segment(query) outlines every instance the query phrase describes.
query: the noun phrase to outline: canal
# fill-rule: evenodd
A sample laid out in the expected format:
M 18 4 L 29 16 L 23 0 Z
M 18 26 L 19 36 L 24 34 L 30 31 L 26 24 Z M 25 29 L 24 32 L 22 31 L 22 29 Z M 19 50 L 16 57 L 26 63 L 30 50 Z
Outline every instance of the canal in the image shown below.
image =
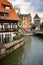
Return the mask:
M 23 46 L 14 51 L 10 54 L 5 57 L 1 60 L 0 61 L 0 65 L 43 65 L 43 38 L 38 37 L 34 36 L 25 36 L 24 41 L 25 41 Z

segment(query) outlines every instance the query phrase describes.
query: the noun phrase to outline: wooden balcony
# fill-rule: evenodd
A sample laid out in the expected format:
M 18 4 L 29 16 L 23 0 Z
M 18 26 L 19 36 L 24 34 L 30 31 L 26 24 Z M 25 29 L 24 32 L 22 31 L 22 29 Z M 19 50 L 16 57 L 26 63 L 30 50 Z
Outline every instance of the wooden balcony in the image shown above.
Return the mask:
M 2 28 L 4 29 L 0 29 L 0 32 L 18 32 L 18 29 L 16 28 Z

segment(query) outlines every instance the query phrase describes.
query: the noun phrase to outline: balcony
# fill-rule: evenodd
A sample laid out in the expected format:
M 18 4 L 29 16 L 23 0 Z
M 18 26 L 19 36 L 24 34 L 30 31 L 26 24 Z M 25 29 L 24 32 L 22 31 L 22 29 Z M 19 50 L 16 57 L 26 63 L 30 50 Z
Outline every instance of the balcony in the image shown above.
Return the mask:
M 2 28 L 4 29 L 0 29 L 0 32 L 18 32 L 18 29 L 16 28 Z

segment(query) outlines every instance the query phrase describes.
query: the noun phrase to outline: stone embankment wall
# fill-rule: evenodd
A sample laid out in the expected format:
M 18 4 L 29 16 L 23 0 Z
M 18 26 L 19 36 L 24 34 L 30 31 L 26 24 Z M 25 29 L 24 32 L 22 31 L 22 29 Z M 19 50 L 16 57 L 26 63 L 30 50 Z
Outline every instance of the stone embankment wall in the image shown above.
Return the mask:
M 24 44 L 24 38 L 21 38 L 21 39 L 14 41 L 10 43 L 5 44 L 7 43 L 5 43 L 1 49 L 0 47 L 0 56 L 2 56 L 8 54 L 8 53 L 13 51 L 18 48 Z M 8 50 L 12 48 L 13 48 L 12 50 Z

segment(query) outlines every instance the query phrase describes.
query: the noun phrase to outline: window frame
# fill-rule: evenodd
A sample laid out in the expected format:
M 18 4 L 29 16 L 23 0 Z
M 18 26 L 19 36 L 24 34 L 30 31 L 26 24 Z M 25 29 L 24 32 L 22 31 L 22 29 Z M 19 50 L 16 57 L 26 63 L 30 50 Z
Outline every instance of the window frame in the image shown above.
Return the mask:
M 5 8 L 6 10 L 10 10 L 11 8 L 11 7 L 6 5 Z
M 4 23 L 4 28 L 9 28 L 9 23 Z

